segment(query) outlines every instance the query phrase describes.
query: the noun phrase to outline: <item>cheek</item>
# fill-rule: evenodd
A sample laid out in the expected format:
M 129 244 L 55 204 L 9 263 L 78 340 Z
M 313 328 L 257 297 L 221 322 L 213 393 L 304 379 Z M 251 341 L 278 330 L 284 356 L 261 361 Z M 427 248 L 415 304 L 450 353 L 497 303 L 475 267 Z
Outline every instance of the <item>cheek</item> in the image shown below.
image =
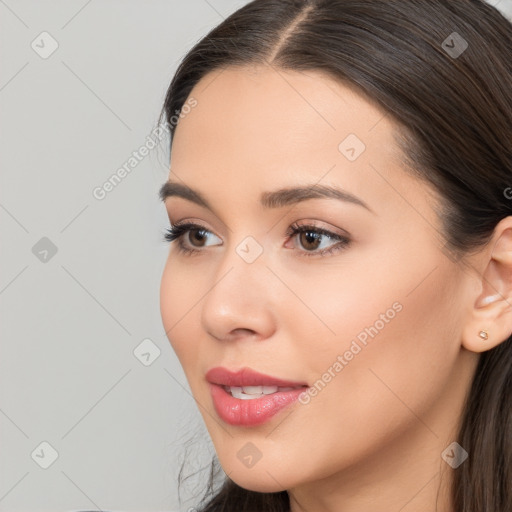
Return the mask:
M 339 273 L 339 282 L 324 282 L 323 293 L 308 293 L 308 304 L 336 334 L 329 332 L 314 339 L 311 334 L 301 337 L 302 345 L 298 350 L 305 356 L 304 363 L 310 371 L 310 379 L 317 389 L 317 393 L 306 406 L 310 410 L 306 414 L 312 421 L 311 429 L 333 439 L 341 424 L 348 437 L 339 440 L 340 448 L 348 456 L 351 450 L 369 449 L 393 436 L 397 436 L 433 406 L 445 390 L 460 350 L 458 339 L 460 316 L 452 307 L 457 288 L 456 280 L 451 269 L 441 261 L 431 265 L 432 260 L 413 267 L 403 266 L 401 271 L 397 268 L 381 274 L 375 271 Z M 296 324 L 295 330 L 300 333 L 302 326 Z M 343 444 L 350 438 L 350 446 Z
M 423 260 L 404 251 L 400 259 L 393 253 L 380 252 L 379 262 L 346 257 L 343 266 L 330 266 L 301 275 L 287 276 L 287 283 L 302 301 L 291 299 L 280 310 L 282 318 L 286 317 L 297 341 L 297 350 L 310 374 L 305 376 L 313 383 L 320 379 L 318 397 L 312 397 L 311 402 L 317 401 L 319 410 L 327 405 L 322 403 L 330 397 L 329 410 L 335 410 L 342 395 L 344 404 L 336 414 L 342 414 L 349 410 L 356 413 L 353 418 L 368 418 L 376 414 L 409 414 L 400 399 L 424 409 L 441 392 L 460 351 L 459 341 L 460 313 L 453 310 L 453 298 L 457 293 L 457 278 L 446 258 L 434 252 L 426 253 Z
M 160 287 L 160 311 L 164 328 L 170 343 L 181 363 L 186 366 L 187 355 L 194 350 L 194 345 L 200 338 L 198 333 L 191 330 L 194 324 L 190 320 L 194 314 L 194 307 L 200 307 L 199 303 L 203 294 L 192 282 L 193 277 L 187 267 L 179 265 L 169 257 L 162 275 Z
M 453 310 L 453 298 L 457 293 L 458 279 L 448 260 L 432 246 L 425 247 L 420 257 L 416 248 L 422 240 L 397 249 L 388 243 L 367 251 L 359 251 L 356 255 L 348 252 L 336 263 L 313 266 L 307 271 L 287 273 L 282 269 L 281 275 L 294 292 L 279 310 L 283 317 L 288 318 L 290 328 L 302 333 L 297 339 L 303 340 L 298 351 L 310 354 L 321 363 L 314 367 L 316 373 L 325 372 L 338 355 L 345 354 L 353 367 L 357 361 L 366 360 L 377 363 L 383 360 L 402 361 L 406 356 L 418 361 L 426 356 L 425 365 L 431 357 L 439 360 L 449 351 L 455 355 L 453 344 L 445 344 L 444 339 L 452 339 L 458 331 L 450 326 L 460 321 Z

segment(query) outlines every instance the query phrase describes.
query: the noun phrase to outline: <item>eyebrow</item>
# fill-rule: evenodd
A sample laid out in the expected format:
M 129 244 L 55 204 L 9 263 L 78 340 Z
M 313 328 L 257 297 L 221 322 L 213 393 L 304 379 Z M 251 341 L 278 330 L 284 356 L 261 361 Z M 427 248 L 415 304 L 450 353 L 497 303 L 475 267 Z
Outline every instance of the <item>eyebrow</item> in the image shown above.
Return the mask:
M 358 205 L 363 207 L 369 211 L 375 213 L 367 204 L 356 196 L 344 190 L 334 186 L 314 184 L 310 186 L 290 187 L 280 189 L 273 191 L 263 192 L 260 197 L 260 203 L 266 208 L 278 208 L 299 203 L 310 199 L 323 198 L 333 199 Z M 206 199 L 197 191 L 182 183 L 167 181 L 160 187 L 159 196 L 162 201 L 169 197 L 173 196 L 182 198 L 213 211 L 212 207 Z

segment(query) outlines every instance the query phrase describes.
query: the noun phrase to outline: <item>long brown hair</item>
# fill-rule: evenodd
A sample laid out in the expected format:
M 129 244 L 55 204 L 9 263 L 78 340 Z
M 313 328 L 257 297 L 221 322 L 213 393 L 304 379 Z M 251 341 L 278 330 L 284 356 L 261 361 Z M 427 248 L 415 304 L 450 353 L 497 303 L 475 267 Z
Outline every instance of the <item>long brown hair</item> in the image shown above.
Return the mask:
M 495 8 L 481 0 L 255 0 L 231 15 L 196 44 L 183 59 L 168 89 L 161 115 L 170 127 L 171 147 L 175 124 L 170 121 L 182 108 L 192 89 L 206 73 L 229 66 L 268 64 L 282 69 L 320 71 L 357 88 L 359 92 L 382 106 L 401 128 L 398 140 L 411 173 L 435 186 L 444 200 L 440 214 L 448 256 L 459 258 L 488 242 L 497 223 L 512 212 L 511 196 L 505 192 L 512 184 L 512 24 Z M 481 354 L 472 385 L 468 392 L 457 441 L 469 454 L 469 458 L 455 470 L 452 492 L 456 512 L 512 512 L 512 340 L 511 336 L 498 346 Z M 219 463 L 214 458 L 207 490 L 198 509 L 203 512 L 284 512 L 290 509 L 288 492 L 260 493 L 243 489 L 227 477 L 220 489 L 213 490 L 214 469 Z

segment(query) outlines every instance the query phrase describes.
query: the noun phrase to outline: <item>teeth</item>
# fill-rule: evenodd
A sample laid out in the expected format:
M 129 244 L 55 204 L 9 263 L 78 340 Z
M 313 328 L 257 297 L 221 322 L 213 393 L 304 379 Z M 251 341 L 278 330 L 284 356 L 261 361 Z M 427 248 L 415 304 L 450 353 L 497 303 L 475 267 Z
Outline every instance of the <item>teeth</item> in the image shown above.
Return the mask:
M 243 399 L 252 399 L 259 398 L 263 396 L 275 393 L 276 392 L 289 391 L 297 388 L 292 387 L 264 386 L 246 386 L 242 387 L 230 386 L 223 386 L 226 391 L 231 393 L 234 398 Z
M 278 391 L 278 387 L 276 386 L 246 386 L 242 387 L 242 389 L 245 394 L 255 395 L 268 394 L 274 393 Z

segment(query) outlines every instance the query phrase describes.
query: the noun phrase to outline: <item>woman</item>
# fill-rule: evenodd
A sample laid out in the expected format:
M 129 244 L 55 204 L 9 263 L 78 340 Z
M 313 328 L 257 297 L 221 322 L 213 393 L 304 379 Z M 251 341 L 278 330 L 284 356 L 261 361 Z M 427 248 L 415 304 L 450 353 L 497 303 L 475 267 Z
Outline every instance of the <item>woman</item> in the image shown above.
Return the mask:
M 161 281 L 161 313 L 166 333 L 181 363 L 226 477 L 220 490 L 211 484 L 197 511 L 361 512 L 366 511 L 510 512 L 512 508 L 512 25 L 494 8 L 479 0 L 254 0 L 221 23 L 187 53 L 169 87 L 162 113 L 172 137 L 170 177 L 160 190 L 172 225 L 165 238 L 172 243 Z

